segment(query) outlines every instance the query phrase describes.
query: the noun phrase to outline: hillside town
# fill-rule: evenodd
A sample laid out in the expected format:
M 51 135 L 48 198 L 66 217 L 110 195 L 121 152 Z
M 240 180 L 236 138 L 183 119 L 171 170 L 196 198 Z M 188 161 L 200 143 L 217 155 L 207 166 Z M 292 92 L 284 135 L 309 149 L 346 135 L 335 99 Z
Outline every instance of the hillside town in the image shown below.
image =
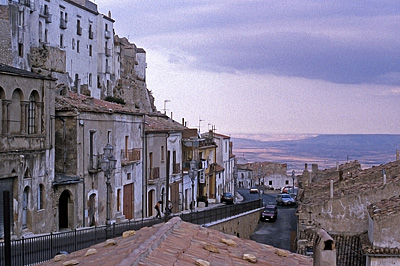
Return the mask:
M 288 174 L 287 165 L 273 162 L 256 162 L 238 164 L 233 153 L 233 142 L 229 135 L 219 133 L 213 129 L 206 132 L 187 127 L 185 120 L 175 121 L 156 108 L 154 98 L 146 83 L 146 51 L 126 38 L 117 35 L 111 12 L 101 15 L 96 4 L 88 0 L 0 0 L 0 191 L 10 191 L 11 235 L 15 239 L 65 230 L 114 224 L 157 217 L 156 204 L 164 212 L 170 202 L 172 213 L 190 212 L 207 205 L 221 203 L 224 192 L 233 193 L 236 201 L 237 188 L 249 189 L 255 187 L 261 191 L 278 190 L 286 186 L 297 187 L 297 222 L 296 253 L 278 253 L 271 247 L 238 238 L 233 246 L 239 245 L 244 254 L 250 252 L 250 245 L 260 261 L 277 265 L 313 265 L 341 265 L 400 265 L 400 238 L 397 221 L 400 211 L 400 162 L 398 153 L 394 162 L 364 170 L 356 160 L 328 169 L 319 170 L 317 164 L 305 165 L 303 173 L 297 176 Z M 226 234 L 212 232 L 174 218 L 163 226 L 179 230 L 168 236 L 170 247 L 178 246 L 178 235 L 189 235 L 187 242 L 199 243 L 198 235 L 204 234 L 201 241 L 212 235 L 215 246 Z M 234 254 L 227 246 L 226 251 L 221 257 L 230 260 L 235 266 Z M 155 256 L 150 254 L 142 265 L 157 265 Z M 4 238 L 4 221 L 0 218 L 0 239 Z M 0 204 L 0 217 L 4 215 L 4 200 Z M 141 232 L 142 240 L 150 237 L 145 231 Z M 173 253 L 165 248 L 159 248 L 158 252 Z M 308 250 L 313 250 L 313 260 L 309 255 Z

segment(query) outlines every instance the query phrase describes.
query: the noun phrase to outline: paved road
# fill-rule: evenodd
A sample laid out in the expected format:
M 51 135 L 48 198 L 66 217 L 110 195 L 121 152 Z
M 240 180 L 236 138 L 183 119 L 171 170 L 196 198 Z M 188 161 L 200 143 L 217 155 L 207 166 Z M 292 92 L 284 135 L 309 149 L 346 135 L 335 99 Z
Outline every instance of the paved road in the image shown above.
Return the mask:
M 297 226 L 297 222 L 295 214 L 296 207 L 282 206 L 278 206 L 278 219 L 274 222 L 260 222 L 256 228 L 255 232 L 251 235 L 251 239 L 259 243 L 267 244 L 275 247 L 296 252 L 293 249 L 292 243 L 295 237 Z M 257 195 L 259 194 L 249 194 L 249 189 L 238 189 L 238 192 L 244 197 L 244 201 L 257 199 L 261 196 L 263 200 L 264 205 L 270 203 L 275 204 L 275 198 L 278 193 L 276 192 L 272 192 L 265 194 Z

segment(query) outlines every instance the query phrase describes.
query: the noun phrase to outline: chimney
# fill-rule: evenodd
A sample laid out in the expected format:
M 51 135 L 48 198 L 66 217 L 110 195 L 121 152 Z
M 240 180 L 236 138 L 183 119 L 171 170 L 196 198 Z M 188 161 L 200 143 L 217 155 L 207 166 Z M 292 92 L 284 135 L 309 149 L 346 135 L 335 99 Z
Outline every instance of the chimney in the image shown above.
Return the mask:
M 333 198 L 333 180 L 330 180 L 330 198 Z
M 186 119 L 182 118 L 182 125 L 185 126 L 185 120 Z
M 382 169 L 383 181 L 384 186 L 386 183 L 386 174 L 385 169 Z

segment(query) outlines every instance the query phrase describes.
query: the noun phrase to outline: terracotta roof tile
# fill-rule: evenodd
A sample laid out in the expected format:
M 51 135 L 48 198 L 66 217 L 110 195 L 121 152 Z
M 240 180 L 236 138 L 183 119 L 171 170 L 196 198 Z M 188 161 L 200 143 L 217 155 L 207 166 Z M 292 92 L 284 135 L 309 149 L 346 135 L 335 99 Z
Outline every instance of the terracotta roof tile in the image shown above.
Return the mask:
M 129 265 L 195 265 L 196 259 L 202 259 L 208 261 L 212 265 L 251 265 L 254 264 L 242 259 L 243 254 L 249 253 L 255 255 L 259 265 L 273 265 L 277 266 L 282 265 L 313 265 L 312 258 L 297 254 L 287 252 L 287 257 L 282 257 L 276 254 L 277 248 L 257 243 L 251 240 L 241 239 L 234 236 L 228 235 L 215 230 L 201 227 L 201 226 L 184 222 L 180 218 L 176 217 L 164 224 L 159 224 L 149 228 L 144 228 L 136 232 L 136 234 L 126 238 L 115 238 L 117 245 L 107 247 L 102 243 L 92 246 L 99 252 L 90 256 L 84 256 L 88 249 L 82 250 L 69 254 L 65 260 L 58 262 L 52 260 L 38 265 L 60 265 L 67 260 L 78 260 L 80 265 L 93 265 L 98 264 L 103 266 L 114 265 L 118 265 L 122 266 Z M 220 242 L 222 239 L 231 239 L 236 242 L 237 246 L 235 247 Z M 204 248 L 208 244 L 214 246 L 219 250 L 219 253 L 214 253 L 209 251 Z

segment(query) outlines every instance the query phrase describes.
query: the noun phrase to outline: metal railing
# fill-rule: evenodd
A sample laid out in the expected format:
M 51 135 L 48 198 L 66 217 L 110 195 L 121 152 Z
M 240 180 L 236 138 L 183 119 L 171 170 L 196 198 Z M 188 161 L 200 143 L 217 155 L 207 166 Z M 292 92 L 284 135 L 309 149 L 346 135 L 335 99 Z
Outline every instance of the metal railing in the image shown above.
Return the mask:
M 164 219 L 158 219 L 149 218 L 139 221 L 131 221 L 123 223 L 86 228 L 76 229 L 68 231 L 53 233 L 11 241 L 11 265 L 15 266 L 26 265 L 31 265 L 50 260 L 56 255 L 65 252 L 69 253 L 89 247 L 95 244 L 103 242 L 111 238 L 122 236 L 123 232 L 130 230 L 138 230 L 144 227 L 150 227 L 156 224 L 164 222 Z M 196 224 L 204 224 L 216 221 L 230 217 L 262 207 L 262 200 L 253 201 L 218 207 L 201 211 L 180 214 L 179 217 L 184 221 Z M 4 242 L 0 242 L 0 266 L 5 266 Z
M 261 198 L 260 200 L 258 200 L 240 203 L 232 205 L 228 205 L 214 208 L 203 211 L 194 212 L 182 214 L 181 213 L 180 218 L 185 221 L 196 224 L 205 224 L 213 222 L 227 218 L 259 208 L 263 206 Z

